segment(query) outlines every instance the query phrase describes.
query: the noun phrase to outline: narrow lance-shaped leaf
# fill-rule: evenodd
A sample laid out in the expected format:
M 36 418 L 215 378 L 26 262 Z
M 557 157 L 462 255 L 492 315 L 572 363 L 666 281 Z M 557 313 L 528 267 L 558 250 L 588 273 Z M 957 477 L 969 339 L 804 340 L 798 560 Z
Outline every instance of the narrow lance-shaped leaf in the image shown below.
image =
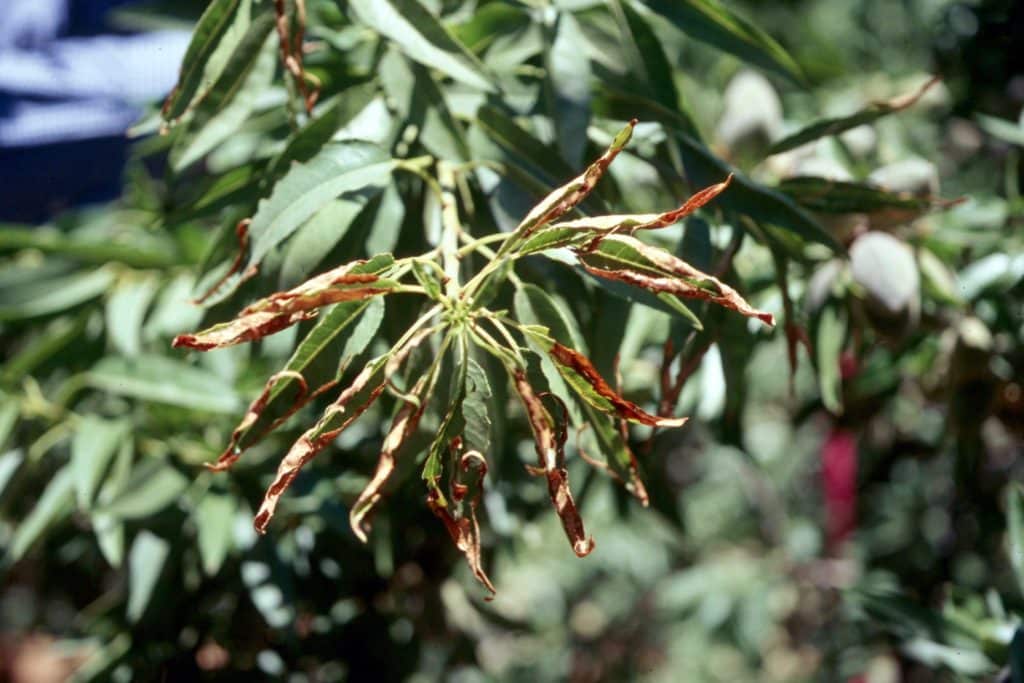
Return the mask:
M 660 417 L 647 413 L 638 406 L 619 395 L 601 376 L 591 362 L 580 353 L 550 338 L 537 329 L 527 328 L 529 336 L 548 353 L 562 377 L 582 399 L 595 408 L 602 411 L 636 423 L 649 426 L 678 427 L 686 423 L 687 417 L 678 418 Z
M 173 347 L 183 346 L 201 351 L 225 347 L 262 338 L 317 315 L 316 308 L 337 303 L 363 300 L 381 294 L 386 294 L 400 285 L 395 281 L 380 277 L 381 273 L 393 264 L 391 255 L 381 255 L 368 260 L 359 260 L 340 266 L 315 277 L 287 291 L 273 294 L 246 307 L 236 319 L 216 325 L 198 333 L 178 335 L 172 342 Z
M 265 256 L 287 239 L 312 216 L 338 196 L 371 188 L 383 188 L 390 176 L 394 163 L 383 149 L 375 144 L 354 140 L 328 144 L 306 163 L 294 164 L 275 186 L 269 198 L 260 201 L 256 212 L 244 232 L 239 232 L 241 257 L 236 259 L 226 273 L 200 300 L 213 304 L 223 300 L 236 290 L 241 281 L 254 275 L 259 264 Z
M 772 38 L 755 25 L 737 15 L 715 0 L 648 0 L 647 4 L 650 9 L 666 18 L 681 30 L 692 37 L 738 57 L 743 61 L 780 74 L 799 84 L 803 82 L 804 78 L 800 68 L 793 58 Z
M 577 246 L 589 241 L 594 246 L 603 238 L 622 232 L 632 235 L 637 231 L 663 228 L 674 224 L 706 205 L 725 190 L 734 178 L 731 173 L 723 182 L 715 184 L 697 192 L 676 209 L 659 214 L 614 215 L 589 217 L 556 223 L 538 231 L 517 250 L 521 254 L 534 253 L 550 249 L 569 246 Z
M 540 228 L 563 215 L 579 204 L 592 190 L 612 162 L 629 141 L 637 121 L 634 119 L 617 134 L 608 150 L 587 168 L 584 173 L 549 194 L 530 211 L 516 229 L 516 237 L 509 240 L 506 244 L 520 243 Z
M 369 524 L 367 518 L 382 496 L 381 491 L 395 469 L 396 457 L 403 445 L 416 428 L 426 407 L 429 391 L 424 390 L 433 383 L 431 376 L 422 376 L 410 392 L 418 401 L 406 401 L 398 411 L 384 440 L 376 469 L 373 476 L 351 508 L 349 518 L 352 531 L 362 542 L 366 543 Z
M 852 114 L 844 117 L 830 118 L 816 122 L 774 143 L 769 150 L 770 155 L 790 150 L 822 137 L 837 135 L 861 125 L 869 124 L 888 115 L 902 111 L 912 106 L 932 87 L 942 79 L 934 76 L 916 91 L 887 101 L 875 102 Z
M 562 427 L 556 430 L 555 422 L 527 380 L 525 372 L 521 369 L 514 369 L 512 373 L 514 386 L 525 408 L 533 434 L 541 471 L 547 478 L 550 497 L 575 554 L 579 557 L 587 556 L 594 548 L 594 540 L 587 536 L 569 487 L 568 473 L 564 465 L 564 446 L 566 435 L 564 415 Z
M 383 317 L 383 299 L 376 298 L 368 302 L 349 302 L 336 305 L 318 321 L 316 325 L 294 351 L 285 368 L 270 378 L 261 393 L 251 404 L 244 418 L 233 432 L 230 443 L 212 467 L 217 470 L 224 470 L 236 461 L 244 450 L 275 429 L 299 409 L 324 392 L 333 387 L 352 359 L 364 350 L 378 328 Z M 319 382 L 324 372 L 330 372 L 326 380 Z
M 493 91 L 494 87 L 479 60 L 459 42 L 449 34 L 442 24 L 417 0 L 350 0 L 348 4 L 362 23 L 390 39 L 410 58 L 430 68 L 435 68 L 467 85 L 487 91 Z
M 489 590 L 492 595 L 497 592 L 483 568 L 482 563 L 480 541 L 480 532 L 476 512 L 483 490 L 483 481 L 487 471 L 486 459 L 477 451 L 469 451 L 459 457 L 452 478 L 451 505 L 439 501 L 438 497 L 440 493 L 432 489 L 428 495 L 428 506 L 443 522 L 457 548 L 463 553 L 477 580 Z
M 190 42 L 183 59 L 178 82 L 164 103 L 161 113 L 165 121 L 172 122 L 182 115 L 193 101 L 200 85 L 202 76 L 208 60 L 219 44 L 220 39 L 224 34 L 233 19 L 240 0 L 213 0 L 202 14 L 193 32 Z
M 1024 594 L 1024 488 L 1019 484 L 1011 484 L 1007 493 L 1007 549 L 1017 583 L 1018 591 Z
M 964 201 L 964 199 L 946 200 L 933 197 L 923 197 L 904 192 L 895 192 L 864 183 L 840 181 L 816 177 L 794 177 L 782 181 L 777 189 L 793 198 L 797 203 L 816 212 L 834 214 L 859 213 L 867 214 L 873 228 L 880 229 L 908 223 L 932 210 L 950 208 Z
M 661 248 L 650 246 L 633 237 L 617 235 L 601 241 L 593 251 L 576 250 L 581 264 L 587 272 L 598 277 L 621 281 L 657 293 L 666 293 L 682 297 L 706 300 L 750 317 L 756 317 L 769 326 L 775 325 L 772 314 L 755 309 L 733 289 L 712 276 L 702 272 Z
M 434 330 L 428 329 L 415 333 L 408 341 L 369 362 L 354 379 L 351 383 L 325 411 L 317 423 L 303 434 L 291 447 L 280 463 L 274 480 L 267 490 L 254 520 L 254 526 L 257 532 L 264 534 L 280 499 L 304 465 L 311 460 L 368 409 L 384 389 L 387 381 L 409 355 Z M 214 469 L 222 469 L 227 466 L 213 465 Z

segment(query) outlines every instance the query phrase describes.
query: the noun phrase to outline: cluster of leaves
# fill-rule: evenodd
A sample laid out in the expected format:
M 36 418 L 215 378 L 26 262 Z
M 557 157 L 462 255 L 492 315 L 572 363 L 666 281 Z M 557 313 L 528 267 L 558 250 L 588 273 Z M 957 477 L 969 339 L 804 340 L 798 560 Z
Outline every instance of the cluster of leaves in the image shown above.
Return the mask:
M 214 0 L 200 17 L 174 94 L 139 130 L 165 133 L 138 142 L 137 154 L 167 161 L 162 181 L 135 172 L 124 208 L 68 217 L 47 228 L 4 228 L 0 323 L 5 345 L 0 414 L 0 484 L 6 571 L 18 582 L 74 571 L 92 577 L 73 624 L 31 624 L 90 639 L 82 678 L 231 667 L 280 675 L 286 668 L 328 681 L 371 669 L 384 678 L 436 676 L 470 665 L 491 674 L 590 680 L 636 676 L 784 680 L 862 674 L 870 658 L 903 657 L 973 675 L 1007 664 L 1018 598 L 958 601 L 941 620 L 921 607 L 940 603 L 947 581 L 1013 596 L 1010 565 L 990 582 L 971 574 L 977 558 L 1000 557 L 1004 517 L 995 502 L 1013 460 L 991 455 L 1019 444 L 1021 366 L 1019 196 L 956 204 L 873 168 L 928 149 L 926 104 L 936 85 L 895 84 L 818 123 L 793 124 L 761 146 L 706 135 L 722 83 L 740 61 L 800 94 L 808 70 L 760 28 L 711 0 L 526 3 L 399 0 Z M 855 488 L 865 498 L 847 556 L 828 483 L 818 495 L 815 475 L 834 476 L 824 446 L 861 433 Z M 479 581 L 499 594 L 487 604 L 448 579 L 454 558 L 441 557 L 437 516 Z M 847 135 L 868 125 L 887 134 L 887 152 L 858 152 Z M 824 151 L 846 174 L 821 174 L 797 162 Z M 522 475 L 522 465 L 547 481 L 554 516 Z M 581 464 L 607 469 L 639 506 Z M 699 85 L 677 65 L 717 65 Z M 564 535 L 584 564 L 551 550 Z M 418 467 L 427 489 L 407 484 Z M 767 332 L 777 316 L 785 334 Z

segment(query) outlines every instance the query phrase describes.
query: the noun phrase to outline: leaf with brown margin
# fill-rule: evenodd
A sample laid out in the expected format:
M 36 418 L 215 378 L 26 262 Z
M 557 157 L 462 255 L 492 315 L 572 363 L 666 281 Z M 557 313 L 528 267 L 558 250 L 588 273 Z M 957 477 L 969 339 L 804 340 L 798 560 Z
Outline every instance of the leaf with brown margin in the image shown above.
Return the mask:
M 176 336 L 172 342 L 173 347 L 185 347 L 200 351 L 204 351 L 231 346 L 260 339 L 285 329 L 293 325 L 316 316 L 316 310 L 287 313 L 279 313 L 266 311 L 244 315 L 231 321 L 219 324 L 195 334 L 183 334 Z
M 350 302 L 336 306 L 324 315 L 298 346 L 284 369 L 271 377 L 260 394 L 251 404 L 245 416 L 233 432 L 229 443 L 217 461 L 209 468 L 219 471 L 226 469 L 238 460 L 244 450 L 278 427 L 293 414 L 318 396 L 332 388 L 353 358 L 365 349 L 383 316 L 383 299 L 376 299 L 369 302 Z M 326 381 L 321 381 L 323 368 L 329 363 L 334 367 Z M 319 384 L 310 391 L 310 382 Z
M 594 249 L 602 239 L 620 232 L 627 232 L 631 235 L 640 230 L 660 229 L 672 225 L 700 209 L 724 191 L 732 181 L 733 176 L 731 173 L 724 181 L 703 189 L 693 195 L 677 209 L 659 214 L 610 215 L 588 217 L 553 224 L 535 233 L 516 251 L 523 255 L 568 246 L 578 246 L 588 240 L 593 240 L 584 249 Z
M 290 290 L 273 294 L 246 307 L 237 318 L 196 333 L 178 335 L 172 342 L 173 347 L 186 347 L 201 351 L 230 346 L 259 339 L 316 316 L 316 308 L 337 303 L 362 300 L 392 291 L 400 285 L 395 281 L 382 278 L 377 274 L 394 263 L 390 255 L 381 255 L 368 260 L 357 260 L 314 277 Z
M 577 256 L 583 268 L 589 273 L 597 277 L 624 282 L 650 291 L 656 294 L 665 293 L 681 297 L 705 300 L 735 311 L 749 317 L 755 317 L 770 326 L 774 326 L 774 318 L 772 314 L 755 309 L 733 289 L 716 278 L 699 270 L 663 249 L 648 245 L 633 237 L 616 235 L 603 240 L 591 251 L 577 249 Z
M 538 470 L 546 476 L 551 499 L 575 554 L 579 557 L 587 556 L 594 548 L 594 540 L 586 536 L 584 527 L 569 488 L 568 473 L 564 466 L 564 445 L 566 437 L 565 423 L 567 419 L 563 414 L 562 426 L 556 433 L 555 422 L 539 397 L 535 394 L 522 369 L 512 369 L 514 386 L 524 405 L 534 438 L 540 466 Z
M 264 533 L 280 499 L 303 466 L 312 459 L 358 418 L 376 399 L 383 391 L 390 376 L 408 356 L 433 330 L 429 328 L 418 332 L 402 346 L 378 357 L 367 364 L 353 381 L 325 411 L 317 423 L 303 434 L 292 446 L 279 465 L 275 479 L 268 488 L 254 520 L 254 526 L 257 532 Z M 351 408 L 351 413 L 346 413 L 346 408 Z M 382 377 L 376 377 L 383 371 Z
M 482 566 L 480 542 L 480 532 L 476 512 L 483 490 L 483 481 L 488 469 L 485 458 L 477 451 L 470 451 L 461 456 L 452 479 L 450 495 L 452 504 L 448 504 L 438 489 L 431 489 L 428 494 L 427 505 L 443 522 L 457 548 L 463 553 L 469 566 L 477 580 L 489 590 L 492 595 L 497 592 Z M 451 447 L 455 448 L 462 444 L 453 443 Z
M 575 207 L 591 192 L 610 164 L 629 141 L 637 121 L 633 119 L 616 135 L 611 146 L 580 175 L 550 193 L 531 210 L 516 229 L 517 236 L 506 244 L 520 241 L 528 237 L 539 228 L 563 215 Z
M 429 376 L 423 376 L 417 382 L 410 393 L 417 398 L 417 402 L 409 401 L 405 402 L 394 417 L 392 424 L 383 442 L 375 473 L 350 510 L 349 520 L 352 531 L 361 542 L 366 542 L 370 523 L 363 521 L 381 498 L 381 490 L 395 469 L 396 455 L 409 436 L 414 432 L 426 407 L 428 391 L 423 391 L 431 382 Z
M 594 408 L 632 422 L 649 426 L 678 427 L 686 423 L 687 417 L 676 418 L 655 416 L 644 411 L 638 406 L 619 395 L 601 376 L 591 362 L 582 354 L 557 342 L 542 331 L 534 328 L 525 328 L 525 332 L 551 357 L 559 373 L 580 397 Z

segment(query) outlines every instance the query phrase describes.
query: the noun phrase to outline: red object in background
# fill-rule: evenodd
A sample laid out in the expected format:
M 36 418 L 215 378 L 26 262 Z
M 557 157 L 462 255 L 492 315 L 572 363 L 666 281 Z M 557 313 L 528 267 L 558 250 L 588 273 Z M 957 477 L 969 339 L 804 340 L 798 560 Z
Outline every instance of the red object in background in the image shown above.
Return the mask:
M 836 551 L 856 527 L 857 442 L 854 433 L 841 427 L 833 427 L 821 448 L 821 471 L 826 517 L 826 530 L 828 547 L 832 552 Z

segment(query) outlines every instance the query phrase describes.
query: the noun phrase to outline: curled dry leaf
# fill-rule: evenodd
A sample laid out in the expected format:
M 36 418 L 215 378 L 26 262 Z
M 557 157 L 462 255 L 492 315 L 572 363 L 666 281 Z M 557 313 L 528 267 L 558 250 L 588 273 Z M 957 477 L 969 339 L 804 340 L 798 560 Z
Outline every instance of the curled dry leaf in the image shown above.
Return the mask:
M 311 113 L 319 94 L 319 80 L 305 71 L 303 64 L 304 37 L 306 18 L 305 0 L 293 0 L 295 11 L 292 17 L 287 10 L 287 0 L 275 0 L 276 28 L 278 35 L 280 56 L 285 70 L 292 76 L 302 97 L 307 114 Z M 314 87 L 310 90 L 306 81 L 312 82 Z
M 517 228 L 518 240 L 523 240 L 542 227 L 573 209 L 591 192 L 610 164 L 629 141 L 637 121 L 633 119 L 616 135 L 611 146 L 579 176 L 550 193 L 530 211 Z
M 417 402 L 405 402 L 395 416 L 391 426 L 384 440 L 375 473 L 352 507 L 349 514 L 350 525 L 354 533 L 362 542 L 366 543 L 369 524 L 366 518 L 381 498 L 381 491 L 395 469 L 396 455 L 409 436 L 415 431 L 427 403 L 424 389 L 428 383 L 428 377 L 424 376 L 414 386 L 411 394 L 419 399 Z
M 259 339 L 316 316 L 317 308 L 341 302 L 362 300 L 392 291 L 398 286 L 398 282 L 380 277 L 378 273 L 393 262 L 389 257 L 376 257 L 370 260 L 358 260 L 323 273 L 287 291 L 275 293 L 246 307 L 237 318 L 194 334 L 180 334 L 171 342 L 174 347 L 186 347 L 201 351 L 230 346 Z
M 368 409 L 383 391 L 391 374 L 433 330 L 420 330 L 402 346 L 369 362 L 351 383 L 327 409 L 315 425 L 308 430 L 294 443 L 280 463 L 274 480 L 268 488 L 254 520 L 254 527 L 260 534 L 264 533 L 280 499 L 304 465 L 311 460 Z M 388 361 L 399 360 L 393 365 Z
M 235 232 L 238 243 L 238 249 L 234 258 L 227 271 L 201 295 L 192 301 L 196 304 L 202 304 L 213 295 L 227 282 L 229 278 L 240 270 L 248 252 L 250 238 L 249 233 L 251 218 L 244 218 L 236 226 Z M 243 279 L 247 279 L 256 273 L 256 266 L 254 265 L 249 268 L 247 273 L 243 275 Z
M 648 413 L 616 392 L 600 374 L 586 356 L 552 339 L 538 330 L 530 329 L 526 332 L 548 353 L 559 373 L 578 395 L 594 408 L 628 421 L 649 426 L 670 427 L 679 427 L 686 423 L 688 418 L 659 417 Z
M 480 533 L 476 512 L 483 490 L 483 481 L 487 471 L 486 459 L 477 451 L 469 451 L 460 457 L 452 480 L 451 495 L 451 504 L 445 501 L 439 489 L 433 488 L 429 491 L 427 501 L 429 507 L 443 522 L 457 548 L 463 553 L 477 580 L 489 590 L 492 595 L 497 592 L 483 568 L 481 556 Z M 461 440 L 455 439 L 452 444 L 453 448 L 459 449 Z
M 706 300 L 750 317 L 755 317 L 770 326 L 774 326 L 774 318 L 772 314 L 755 309 L 733 289 L 716 278 L 697 269 L 661 248 L 650 246 L 633 237 L 617 235 L 605 239 L 592 251 L 576 250 L 580 263 L 587 272 L 597 277 L 619 281 L 648 290 L 656 294 L 665 293 L 681 297 Z
M 587 556 L 594 548 L 594 539 L 586 536 L 585 529 L 569 488 L 568 473 L 564 465 L 564 445 L 566 437 L 565 419 L 563 415 L 563 426 L 556 431 L 554 420 L 530 385 L 523 370 L 517 368 L 513 373 L 514 386 L 524 405 L 534 438 L 540 466 L 536 471 L 546 476 L 551 499 L 575 554 L 579 557 Z

